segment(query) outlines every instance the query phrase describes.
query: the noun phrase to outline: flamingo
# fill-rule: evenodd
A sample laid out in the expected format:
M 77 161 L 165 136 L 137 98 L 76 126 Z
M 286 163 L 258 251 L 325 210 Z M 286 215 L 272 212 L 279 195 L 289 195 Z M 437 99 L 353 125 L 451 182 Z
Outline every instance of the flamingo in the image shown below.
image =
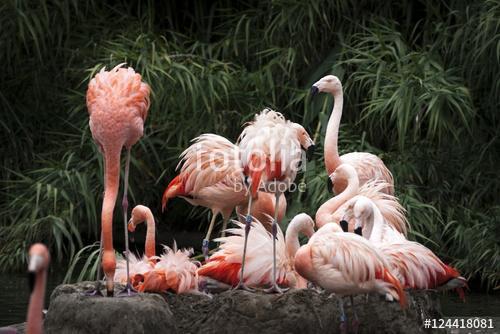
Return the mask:
M 153 270 L 149 271 L 144 274 L 144 282 L 138 286 L 138 291 L 143 292 L 163 292 L 170 290 L 176 293 L 182 293 L 190 291 L 194 291 L 198 289 L 198 278 L 197 269 L 201 263 L 194 261 L 189 257 L 193 254 L 193 249 L 178 249 L 175 242 L 173 248 L 164 245 L 164 252 L 158 258 Z
M 464 295 L 463 289 L 466 285 L 466 279 L 460 276 L 459 272 L 455 269 L 445 264 L 430 250 L 419 243 L 407 240 L 404 236 L 385 221 L 379 209 L 375 203 L 365 196 L 356 196 L 352 209 L 352 213 L 356 222 L 356 228 L 361 228 L 363 237 L 371 241 L 382 253 L 389 263 L 392 269 L 405 288 L 418 289 L 456 289 L 462 299 Z
M 156 262 L 155 229 L 155 222 L 154 217 L 151 211 L 148 207 L 142 205 L 138 205 L 133 208 L 128 226 L 128 231 L 134 233 L 137 226 L 146 220 L 147 226 L 147 230 L 144 254 L 142 258 L 138 258 L 134 254 L 130 254 L 129 259 L 129 269 L 127 273 L 126 259 L 118 259 L 114 279 L 115 282 L 126 283 L 129 276 L 132 286 L 136 289 L 144 280 L 144 275 L 148 272 L 152 271 Z
M 245 185 L 239 147 L 224 137 L 214 134 L 203 134 L 193 140 L 193 144 L 180 155 L 181 160 L 177 167 L 181 172 L 169 184 L 165 190 L 162 199 L 162 207 L 164 211 L 170 198 L 177 197 L 182 197 L 192 205 L 210 208 L 212 212 L 212 216 L 207 233 L 202 243 L 202 249 L 205 259 L 208 259 L 208 245 L 217 215 L 221 214 L 223 218 L 223 231 L 226 230 L 227 223 L 234 208 L 240 206 L 239 211 L 245 208 L 249 196 Z M 271 207 L 268 197 L 261 191 L 253 195 L 257 211 L 254 213 L 258 216 L 274 212 L 274 206 Z M 306 151 L 310 152 L 314 146 L 310 137 L 301 124 L 293 123 L 294 132 L 301 145 Z M 284 212 L 281 202 L 286 202 L 282 196 L 279 208 L 280 212 Z
M 373 200 L 380 209 L 384 217 L 395 229 L 406 235 L 407 221 L 404 209 L 398 201 L 396 197 L 382 192 L 383 189 L 387 188 L 387 183 L 380 181 L 369 181 L 360 187 L 359 184 L 359 179 L 355 168 L 349 164 L 340 164 L 330 177 L 333 182 L 344 179 L 347 185 L 341 193 L 322 204 L 316 213 L 315 219 L 317 228 L 319 228 L 328 223 L 342 221 L 348 208 L 351 203 L 350 201 L 356 196 L 363 195 Z M 354 231 L 354 221 L 351 219 L 347 227 L 350 232 Z
M 36 243 L 31 246 L 28 253 L 29 254 L 28 263 L 28 274 L 30 290 L 31 291 L 27 315 L 25 331 L 28 334 L 43 334 L 43 307 L 45 295 L 48 268 L 50 263 L 50 255 L 46 246 L 40 243 Z M 0 333 L 5 334 L 14 334 L 18 332 L 16 328 L 10 327 L 0 327 Z
M 192 254 L 192 250 L 178 250 L 175 244 L 172 248 L 164 245 L 164 252 L 160 256 L 156 256 L 155 243 L 155 220 L 151 211 L 148 207 L 141 205 L 136 205 L 132 211 L 132 215 L 128 225 L 128 230 L 133 233 L 138 225 L 145 221 L 147 224 L 147 230 L 144 256 L 141 260 L 133 255 L 130 256 L 130 271 L 129 273 L 133 287 L 142 292 L 163 292 L 167 290 L 171 290 L 180 293 L 194 289 L 197 285 L 197 276 L 196 271 L 198 267 L 197 263 L 188 257 Z M 126 282 L 127 280 L 126 262 L 122 259 L 117 262 L 117 269 L 115 273 L 115 281 Z
M 264 109 L 261 113 L 256 115 L 254 121 L 249 123 L 245 128 L 239 138 L 239 145 L 243 170 L 249 181 L 250 196 L 248 200 L 245 233 L 242 263 L 240 274 L 240 281 L 237 288 L 247 289 L 244 283 L 244 271 L 248 236 L 251 226 L 251 216 L 252 198 L 262 186 L 266 192 L 274 193 L 276 199 L 274 217 L 272 226 L 273 244 L 273 283 L 268 292 L 282 292 L 276 281 L 276 237 L 277 233 L 279 201 L 281 193 L 285 192 L 295 179 L 301 160 L 301 143 L 297 135 L 297 125 L 285 119 L 283 115 L 271 109 Z M 315 145 L 307 134 L 309 140 L 307 144 L 311 146 Z M 303 135 L 308 133 L 304 131 Z
M 334 104 L 328 124 L 325 137 L 324 152 L 325 165 L 328 175 L 331 175 L 340 164 L 345 163 L 352 165 L 356 169 L 361 185 L 370 180 L 380 180 L 386 182 L 389 186 L 383 191 L 393 196 L 394 192 L 394 182 L 392 174 L 380 158 L 373 154 L 364 152 L 353 152 L 339 156 L 338 149 L 338 136 L 343 104 L 343 93 L 341 81 L 335 76 L 331 75 L 327 75 L 312 85 L 311 90 L 312 97 L 320 92 L 330 93 L 334 98 Z M 346 186 L 347 179 L 339 179 L 333 185 L 336 194 L 340 193 Z
M 141 75 L 135 72 L 131 67 L 125 69 L 121 63 L 110 71 L 101 70 L 89 83 L 86 97 L 89 114 L 89 124 L 92 136 L 104 156 L 105 190 L 101 215 L 102 233 L 102 267 L 106 277 L 107 296 L 113 296 L 114 284 L 113 280 L 116 267 L 116 260 L 113 245 L 112 227 L 113 221 L 113 213 L 118 193 L 120 174 L 120 156 L 123 145 L 127 150 L 124 180 L 124 193 L 122 202 L 125 230 L 125 243 L 127 264 L 129 253 L 128 244 L 127 217 L 128 201 L 127 197 L 128 187 L 128 179 L 131 147 L 143 136 L 143 129 L 150 103 L 149 99 L 150 89 L 148 85 L 141 80 Z M 125 291 L 129 297 L 132 293 L 130 281 L 128 281 Z
M 294 263 L 297 273 L 306 279 L 330 292 L 334 293 L 340 297 L 362 293 L 375 292 L 385 295 L 391 299 L 398 300 L 403 308 L 406 307 L 406 296 L 398 279 L 391 273 L 389 265 L 380 251 L 367 240 L 360 236 L 352 233 L 344 233 L 338 224 L 328 223 L 323 226 L 310 238 L 308 243 L 300 248 L 296 253 Z M 344 311 L 342 298 L 340 298 L 341 319 L 341 329 L 345 328 L 346 315 Z
M 242 254 L 246 224 L 235 222 L 238 227 L 227 230 L 233 235 L 216 239 L 221 244 L 219 248 L 202 267 L 197 270 L 199 275 L 235 287 L 239 282 L 243 259 Z M 310 238 L 314 232 L 314 222 L 307 214 L 301 213 L 294 217 L 288 226 L 285 237 L 278 226 L 277 241 L 277 280 L 279 284 L 285 285 L 297 288 L 307 288 L 307 282 L 295 272 L 293 264 L 294 256 L 299 247 L 299 234 L 303 234 Z M 272 235 L 264 226 L 255 220 L 252 224 L 252 233 L 248 235 L 247 264 L 247 270 L 244 277 L 245 284 L 252 287 L 273 284 L 273 259 L 271 255 Z

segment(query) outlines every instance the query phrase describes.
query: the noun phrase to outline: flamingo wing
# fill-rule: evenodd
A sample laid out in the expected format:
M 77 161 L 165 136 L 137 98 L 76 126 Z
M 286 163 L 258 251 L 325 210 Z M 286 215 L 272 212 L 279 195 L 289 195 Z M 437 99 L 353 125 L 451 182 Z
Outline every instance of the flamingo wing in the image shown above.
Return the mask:
M 215 239 L 216 242 L 220 242 L 219 250 L 210 257 L 209 261 L 198 270 L 199 275 L 211 277 L 217 280 L 234 286 L 239 282 L 239 278 L 242 260 L 244 241 L 244 233 L 245 225 L 237 221 L 232 221 L 237 227 L 226 230 L 231 235 Z M 244 282 L 249 286 L 258 286 L 270 283 L 272 275 L 272 235 L 267 231 L 263 225 L 258 222 L 253 222 L 251 230 L 248 236 L 247 252 L 245 266 L 245 273 Z M 278 226 L 276 249 L 277 259 L 277 281 L 281 284 L 286 284 L 286 278 L 287 274 L 290 270 L 290 264 L 287 258 L 283 233 L 282 233 Z
M 165 281 L 165 290 L 171 289 L 177 293 L 181 293 L 196 289 L 198 286 L 198 276 L 197 271 L 199 263 L 190 259 L 190 255 L 192 255 L 192 249 L 186 250 L 177 249 L 175 243 L 173 248 L 164 245 L 164 253 L 159 256 L 159 260 L 155 265 L 155 271 L 159 272 L 162 274 Z

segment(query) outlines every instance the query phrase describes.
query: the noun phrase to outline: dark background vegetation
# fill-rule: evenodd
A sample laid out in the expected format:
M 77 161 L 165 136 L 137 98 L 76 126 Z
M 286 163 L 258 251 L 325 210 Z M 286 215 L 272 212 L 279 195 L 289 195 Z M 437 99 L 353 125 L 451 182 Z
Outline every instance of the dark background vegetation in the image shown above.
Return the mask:
M 251 1 L 127 1 L 5 0 L 0 3 L 0 129 L 1 188 L 0 201 L 0 271 L 19 270 L 25 262 L 25 251 L 30 243 L 41 240 L 49 244 L 55 262 L 66 263 L 75 256 L 84 261 L 95 245 L 76 252 L 98 239 L 102 190 L 102 160 L 89 134 L 85 96 L 88 80 L 103 66 L 109 68 L 123 62 L 135 68 L 152 87 L 152 103 L 143 139 L 134 146 L 131 173 L 132 204 L 144 203 L 152 208 L 163 231 L 206 230 L 207 212 L 176 199 L 166 215 L 160 213 L 161 192 L 175 173 L 179 153 L 200 133 L 211 132 L 236 140 L 242 124 L 267 105 L 277 109 L 293 120 L 301 123 L 315 136 L 319 149 L 302 177 L 307 183 L 307 193 L 289 195 L 289 217 L 302 210 L 312 214 L 328 196 L 322 154 L 325 129 L 333 98 L 325 95 L 311 103 L 308 93 L 310 85 L 325 74 L 333 73 L 342 79 L 346 95 L 339 144 L 342 153 L 358 150 L 372 152 L 382 157 L 395 176 L 397 194 L 407 209 L 411 226 L 410 237 L 427 245 L 444 260 L 458 267 L 476 288 L 492 291 L 500 285 L 500 231 L 499 178 L 500 2 L 496 0 L 466 2 L 457 0 L 358 1 L 307 1 L 297 0 Z M 121 237 L 121 221 L 117 211 L 114 234 Z

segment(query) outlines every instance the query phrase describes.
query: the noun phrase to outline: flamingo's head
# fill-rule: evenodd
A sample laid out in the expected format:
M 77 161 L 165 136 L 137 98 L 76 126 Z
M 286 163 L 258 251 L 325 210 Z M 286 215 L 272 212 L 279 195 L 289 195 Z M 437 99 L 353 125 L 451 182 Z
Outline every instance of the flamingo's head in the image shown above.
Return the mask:
M 313 219 L 308 215 L 305 213 L 299 213 L 292 219 L 290 223 L 288 228 L 289 228 L 294 225 L 296 225 L 299 231 L 305 235 L 309 238 L 315 233 L 314 228 L 315 224 Z
M 339 165 L 335 170 L 329 177 L 331 179 L 332 185 L 332 189 L 335 184 L 335 183 L 340 181 L 341 180 L 348 180 L 352 178 L 357 178 L 358 176 L 356 171 L 354 167 L 348 164 L 343 164 Z
M 327 75 L 312 85 L 311 90 L 311 95 L 313 96 L 317 94 L 318 93 L 323 92 L 333 94 L 335 94 L 342 91 L 342 86 L 341 82 L 336 76 L 332 75 Z
M 361 236 L 362 229 L 364 226 L 364 222 L 372 216 L 373 212 L 372 201 L 366 197 L 362 196 L 358 196 L 357 200 L 354 203 L 352 207 L 352 211 L 355 221 L 355 233 L 360 234 Z
M 307 159 L 309 160 L 311 159 L 315 149 L 315 144 L 309 134 L 302 125 L 301 125 L 297 123 L 292 123 L 292 127 L 293 127 L 297 134 L 297 137 L 303 150 L 306 151 Z
M 37 274 L 47 269 L 50 261 L 50 257 L 49 252 L 46 246 L 40 243 L 36 243 L 30 247 L 29 254 L 28 267 L 28 271 L 30 290 L 32 291 L 34 287 Z

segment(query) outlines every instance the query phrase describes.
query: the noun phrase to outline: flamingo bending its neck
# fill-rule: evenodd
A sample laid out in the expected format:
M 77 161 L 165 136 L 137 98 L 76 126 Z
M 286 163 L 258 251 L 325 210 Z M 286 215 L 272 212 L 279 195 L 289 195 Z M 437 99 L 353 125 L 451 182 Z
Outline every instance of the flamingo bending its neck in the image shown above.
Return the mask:
M 198 274 L 235 287 L 239 283 L 243 259 L 242 255 L 245 239 L 245 223 L 234 222 L 239 227 L 227 230 L 232 235 L 215 239 L 221 243 L 218 251 L 211 256 L 208 262 L 198 269 Z M 282 285 L 298 288 L 307 288 L 307 282 L 295 272 L 293 264 L 295 254 L 299 247 L 299 234 L 303 234 L 310 238 L 314 232 L 314 222 L 307 214 L 301 213 L 294 217 L 288 226 L 285 237 L 278 226 L 276 251 L 277 275 L 277 282 Z M 252 287 L 273 285 L 273 272 L 272 241 L 273 235 L 255 220 L 252 224 L 252 233 L 248 235 L 247 254 L 246 260 L 247 268 L 243 279 L 245 284 Z
M 245 128 L 239 138 L 239 146 L 241 154 L 241 160 L 245 175 L 248 177 L 250 193 L 246 221 L 242 263 L 240 274 L 240 281 L 237 288 L 247 289 L 244 283 L 244 271 L 248 236 L 251 226 L 251 219 L 252 198 L 257 192 L 261 187 L 264 191 L 274 193 L 276 199 L 274 216 L 272 228 L 273 242 L 273 283 L 268 292 L 282 292 L 276 281 L 276 237 L 278 229 L 278 220 L 279 200 L 281 196 L 290 186 L 294 182 L 302 157 L 302 148 L 307 151 L 314 144 L 307 132 L 297 124 L 286 120 L 283 115 L 270 109 L 264 109 L 261 113 L 256 115 L 254 121 L 249 123 Z
M 136 289 L 143 283 L 145 274 L 153 270 L 156 262 L 155 239 L 155 222 L 154 217 L 151 211 L 148 207 L 141 205 L 136 205 L 132 211 L 130 220 L 128 224 L 128 231 L 132 233 L 135 232 L 136 226 L 146 221 L 147 228 L 145 247 L 143 258 L 137 257 L 133 254 L 130 254 L 129 259 L 129 270 L 127 271 L 126 259 L 118 259 L 114 279 L 114 280 L 121 283 L 126 283 L 129 277 L 132 286 Z
M 398 279 L 392 275 L 390 268 L 380 251 L 367 240 L 360 236 L 352 233 L 344 233 L 338 224 L 328 223 L 319 229 L 312 237 L 306 245 L 300 247 L 295 256 L 295 268 L 299 275 L 323 288 L 328 292 L 332 292 L 339 296 L 351 295 L 363 293 L 377 292 L 399 301 L 402 307 L 406 307 L 406 296 Z M 346 318 L 343 309 L 343 302 L 340 298 L 341 314 L 341 326 L 345 325 Z
M 335 222 L 338 223 L 347 217 L 346 213 L 348 209 L 352 204 L 355 197 L 362 195 L 367 197 L 374 201 L 381 212 L 385 220 L 401 233 L 406 234 L 407 226 L 407 220 L 405 215 L 405 211 L 395 196 L 384 193 L 383 191 L 387 186 L 386 182 L 375 180 L 371 180 L 367 182 L 360 187 L 359 180 L 356 170 L 351 164 L 341 164 L 330 177 L 335 182 L 340 179 L 345 180 L 347 185 L 341 193 L 327 201 L 317 210 L 316 217 L 316 224 L 318 229 L 327 223 Z M 351 217 L 348 222 L 348 231 L 354 232 L 354 221 Z
M 460 276 L 459 272 L 455 269 L 445 264 L 430 250 L 419 243 L 407 240 L 402 234 L 397 231 L 389 224 L 385 220 L 376 204 L 368 198 L 363 196 L 357 196 L 354 204 L 352 210 L 356 224 L 356 228 L 362 228 L 362 235 L 380 249 L 386 258 L 394 272 L 405 288 L 420 289 L 456 289 L 462 299 L 464 295 L 463 287 L 466 287 L 466 279 Z
M 353 152 L 339 156 L 338 149 L 338 136 L 343 104 L 343 92 L 342 85 L 339 79 L 332 75 L 327 75 L 312 85 L 311 90 L 313 96 L 320 92 L 330 93 L 334 98 L 334 105 L 329 119 L 325 137 L 324 150 L 325 167 L 328 175 L 331 175 L 340 164 L 345 163 L 352 165 L 356 169 L 361 185 L 370 180 L 380 180 L 386 182 L 389 186 L 383 191 L 390 195 L 394 194 L 394 181 L 391 173 L 380 158 L 373 154 L 364 152 Z M 333 184 L 335 193 L 339 194 L 346 186 L 346 180 L 340 179 Z
M 132 68 L 124 68 L 119 65 L 110 71 L 101 70 L 89 83 L 86 100 L 89 113 L 89 125 L 94 139 L 104 157 L 105 189 L 101 215 L 102 233 L 102 267 L 106 277 L 107 296 L 114 296 L 114 285 L 113 281 L 116 265 L 112 233 L 113 213 L 118 193 L 120 174 L 120 155 L 123 147 L 127 148 L 127 157 L 125 169 L 123 207 L 125 231 L 126 255 L 128 260 L 127 212 L 128 204 L 127 198 L 129 165 L 130 161 L 130 148 L 143 136 L 143 128 L 149 106 L 150 88 Z M 127 283 L 126 291 L 129 296 L 131 292 L 130 282 Z

